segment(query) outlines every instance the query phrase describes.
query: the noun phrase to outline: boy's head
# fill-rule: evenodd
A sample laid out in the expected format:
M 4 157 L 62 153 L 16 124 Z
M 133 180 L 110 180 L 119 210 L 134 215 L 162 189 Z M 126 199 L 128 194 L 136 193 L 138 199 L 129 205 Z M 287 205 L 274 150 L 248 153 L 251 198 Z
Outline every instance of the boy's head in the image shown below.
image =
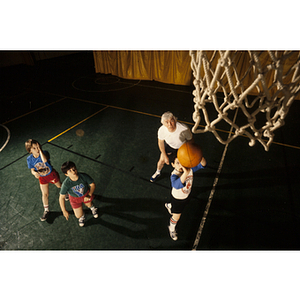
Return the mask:
M 33 139 L 28 139 L 25 143 L 25 147 L 28 153 L 31 153 L 31 149 L 33 145 L 38 145 L 38 141 L 37 141 Z
M 61 170 L 66 176 L 67 174 L 67 172 L 72 169 L 77 170 L 76 167 L 75 163 L 71 161 L 68 161 L 62 164 L 64 165 L 61 166 Z
M 179 161 L 176 154 L 174 153 L 173 153 L 169 156 L 169 160 L 173 168 L 174 168 L 178 171 L 181 172 L 183 172 L 183 170 L 182 166 Z

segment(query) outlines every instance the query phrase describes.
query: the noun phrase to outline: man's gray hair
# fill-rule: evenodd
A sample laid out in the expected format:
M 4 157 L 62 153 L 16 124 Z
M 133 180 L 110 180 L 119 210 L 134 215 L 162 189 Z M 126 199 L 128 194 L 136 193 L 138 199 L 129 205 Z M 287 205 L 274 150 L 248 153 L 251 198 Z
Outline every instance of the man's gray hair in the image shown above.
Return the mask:
M 177 119 L 173 114 L 172 112 L 168 111 L 164 113 L 161 117 L 161 122 L 163 125 L 163 121 L 169 120 L 173 118 L 176 122 L 177 120 Z

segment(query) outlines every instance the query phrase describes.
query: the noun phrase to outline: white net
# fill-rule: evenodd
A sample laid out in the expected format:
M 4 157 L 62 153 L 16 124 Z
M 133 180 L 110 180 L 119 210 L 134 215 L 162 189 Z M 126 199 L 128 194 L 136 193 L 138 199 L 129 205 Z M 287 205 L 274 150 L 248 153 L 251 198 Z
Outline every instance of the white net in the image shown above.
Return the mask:
M 247 136 L 250 140 L 249 145 L 253 146 L 257 140 L 262 144 L 267 152 L 274 137 L 274 131 L 284 125 L 284 120 L 294 99 L 299 97 L 300 85 L 300 51 L 190 51 L 191 65 L 193 71 L 195 88 L 193 92 L 195 105 L 195 110 L 193 114 L 194 125 L 192 131 L 196 133 L 212 132 L 221 144 L 227 144 L 240 135 Z M 216 127 L 221 122 L 225 122 L 230 128 L 230 134 L 227 138 L 221 137 L 220 132 Z M 199 124 L 203 120 L 204 125 Z

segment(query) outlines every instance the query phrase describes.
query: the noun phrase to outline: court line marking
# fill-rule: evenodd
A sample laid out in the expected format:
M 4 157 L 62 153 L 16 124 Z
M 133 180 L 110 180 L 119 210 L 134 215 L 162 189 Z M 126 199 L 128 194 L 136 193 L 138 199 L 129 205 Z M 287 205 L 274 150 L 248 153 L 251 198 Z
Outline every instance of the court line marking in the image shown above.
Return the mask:
M 122 110 L 127 111 L 133 112 L 150 116 L 161 118 L 161 116 L 159 115 L 152 114 L 124 108 L 110 105 L 105 104 L 92 101 L 84 99 L 77 98 L 69 96 L 63 96 L 59 94 L 46 92 L 36 90 L 28 88 L 28 90 L 32 90 L 33 91 L 47 94 L 52 95 L 63 97 L 70 99 L 73 99 L 78 101 L 85 102 L 98 105 L 105 106 Z M 297 146 L 286 144 L 273 141 L 272 144 L 274 144 L 287 147 L 292 148 L 299 150 L 300 150 L 300 146 Z M 216 131 L 228 133 L 232 133 L 232 132 L 220 129 L 216 129 Z M 190 125 L 194 126 L 194 123 L 178 120 L 181 122 Z M 246 135 L 241 135 L 239 136 L 244 137 L 248 138 Z M 198 125 L 201 127 L 205 128 L 205 126 L 203 125 Z M 262 140 L 265 142 L 267 142 L 267 140 Z M 138 86 L 142 86 L 144 85 L 140 85 Z M 160 88 L 163 89 L 165 88 Z
M 91 115 L 83 120 L 74 125 L 57 135 L 49 140 L 47 141 L 49 142 L 53 141 L 53 140 L 67 132 L 80 124 L 91 118 L 102 111 L 106 109 L 109 106 L 106 106 L 95 113 Z
M 227 151 L 229 144 L 225 144 L 224 150 L 222 156 L 213 185 L 212 189 L 209 196 L 205 209 L 202 217 L 200 225 L 198 230 L 196 236 L 192 249 L 192 251 L 196 251 L 197 248 L 199 243 L 206 220 L 213 198 L 216 188 L 223 165 Z M 235 123 L 238 111 L 238 108 L 235 113 L 234 120 Z M 232 132 L 231 131 L 233 127 L 232 125 L 229 133 L 228 138 L 230 138 Z
M 6 124 L 16 120 L 23 117 L 40 110 L 45 108 L 49 106 L 57 103 L 67 98 L 68 97 L 64 97 L 60 99 L 45 105 L 41 107 L 26 113 L 13 119 L 7 121 L 2 124 Z M 60 95 L 55 95 L 58 96 L 63 97 Z
M 11 120 L 5 122 L 2 124 L 6 124 L 27 115 L 44 108 L 51 105 L 59 102 L 63 100 L 64 99 L 71 99 L 83 102 L 85 102 L 98 105 L 105 106 L 113 108 L 137 113 L 160 118 L 162 117 L 159 115 L 152 114 L 124 108 L 105 104 L 92 101 L 73 97 L 69 96 L 63 96 L 59 94 L 40 91 L 38 90 L 27 88 L 29 90 L 41 93 L 57 96 L 64 97 L 61 99 L 53 102 L 42 107 L 15 118 Z M 272 144 L 274 144 L 295 149 L 300 150 L 300 147 L 298 146 L 291 145 L 273 141 Z M 190 122 L 178 120 L 181 122 L 193 126 L 194 124 Z M 231 132 L 220 129 L 216 129 L 216 131 L 228 133 L 230 133 Z M 205 126 L 203 125 L 198 125 L 201 127 L 205 128 Z M 241 135 L 241 137 L 248 137 L 245 135 Z M 267 142 L 267 139 L 263 141 Z M 142 86 L 144 85 L 139 85 Z M 165 88 L 160 88 L 163 89 Z
M 132 112 L 145 115 L 161 118 L 161 116 L 159 115 L 152 114 L 138 111 L 136 110 L 129 109 L 116 106 L 103 104 L 88 100 L 77 98 L 72 97 L 68 97 L 68 98 L 83 102 L 91 103 L 91 104 L 107 106 L 108 107 L 126 111 Z M 297 149 L 300 150 L 300 147 L 282 143 L 276 142 L 273 141 L 272 144 L 276 144 L 282 146 L 284 146 Z M 220 129 L 216 129 L 216 131 L 232 134 L 233 132 L 231 127 L 230 131 Z M 187 124 L 193 126 L 194 124 L 190 122 L 186 121 L 178 120 L 179 122 Z M 239 135 L 242 137 L 249 138 L 245 135 Z M 205 126 L 203 125 L 198 125 L 201 127 L 205 128 Z M 267 142 L 267 140 L 263 140 L 266 142 Z

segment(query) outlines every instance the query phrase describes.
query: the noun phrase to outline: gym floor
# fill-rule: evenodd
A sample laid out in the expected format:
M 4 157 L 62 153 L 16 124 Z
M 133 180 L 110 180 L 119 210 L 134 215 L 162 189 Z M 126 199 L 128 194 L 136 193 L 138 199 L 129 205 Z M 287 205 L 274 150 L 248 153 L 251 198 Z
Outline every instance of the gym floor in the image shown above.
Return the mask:
M 3 68 L 4 80 L 1 92 L 1 121 L 10 131 L 10 140 L 0 155 L 1 196 L 0 203 L 0 249 L 5 250 L 210 250 L 300 250 L 300 213 L 299 196 L 300 137 L 296 132 L 300 125 L 300 101 L 294 102 L 282 128 L 276 130 L 274 142 L 266 152 L 259 142 L 249 148 L 247 137 L 238 137 L 227 146 L 219 143 L 211 133 L 195 134 L 194 139 L 202 148 L 208 165 L 206 169 L 198 171 L 195 175 L 192 197 L 177 226 L 178 240 L 173 242 L 168 231 L 169 215 L 163 204 L 169 199 L 171 166 L 165 166 L 161 177 L 154 183 L 148 181 L 156 169 L 156 164 L 160 154 L 157 144 L 157 131 L 160 125 L 160 115 L 169 110 L 192 129 L 193 97 L 193 86 L 179 86 L 152 81 L 126 80 L 115 76 L 95 73 L 92 51 L 79 53 L 38 62 L 32 67 L 22 65 Z M 67 222 L 61 212 L 58 201 L 59 191 L 54 185 L 50 186 L 49 202 L 51 213 L 46 223 L 40 221 L 43 209 L 38 181 L 31 174 L 27 167 L 24 143 L 29 138 L 37 139 L 50 154 L 53 167 L 58 171 L 62 181 L 65 176 L 60 169 L 61 164 L 68 160 L 74 161 L 79 171 L 89 174 L 95 181 L 96 187 L 94 204 L 98 207 L 99 218 L 94 220 L 88 210 L 86 226 L 81 228 L 73 214 Z M 7 139 L 7 131 L 1 126 L 1 147 Z M 66 203 L 67 210 L 71 211 L 70 204 Z

